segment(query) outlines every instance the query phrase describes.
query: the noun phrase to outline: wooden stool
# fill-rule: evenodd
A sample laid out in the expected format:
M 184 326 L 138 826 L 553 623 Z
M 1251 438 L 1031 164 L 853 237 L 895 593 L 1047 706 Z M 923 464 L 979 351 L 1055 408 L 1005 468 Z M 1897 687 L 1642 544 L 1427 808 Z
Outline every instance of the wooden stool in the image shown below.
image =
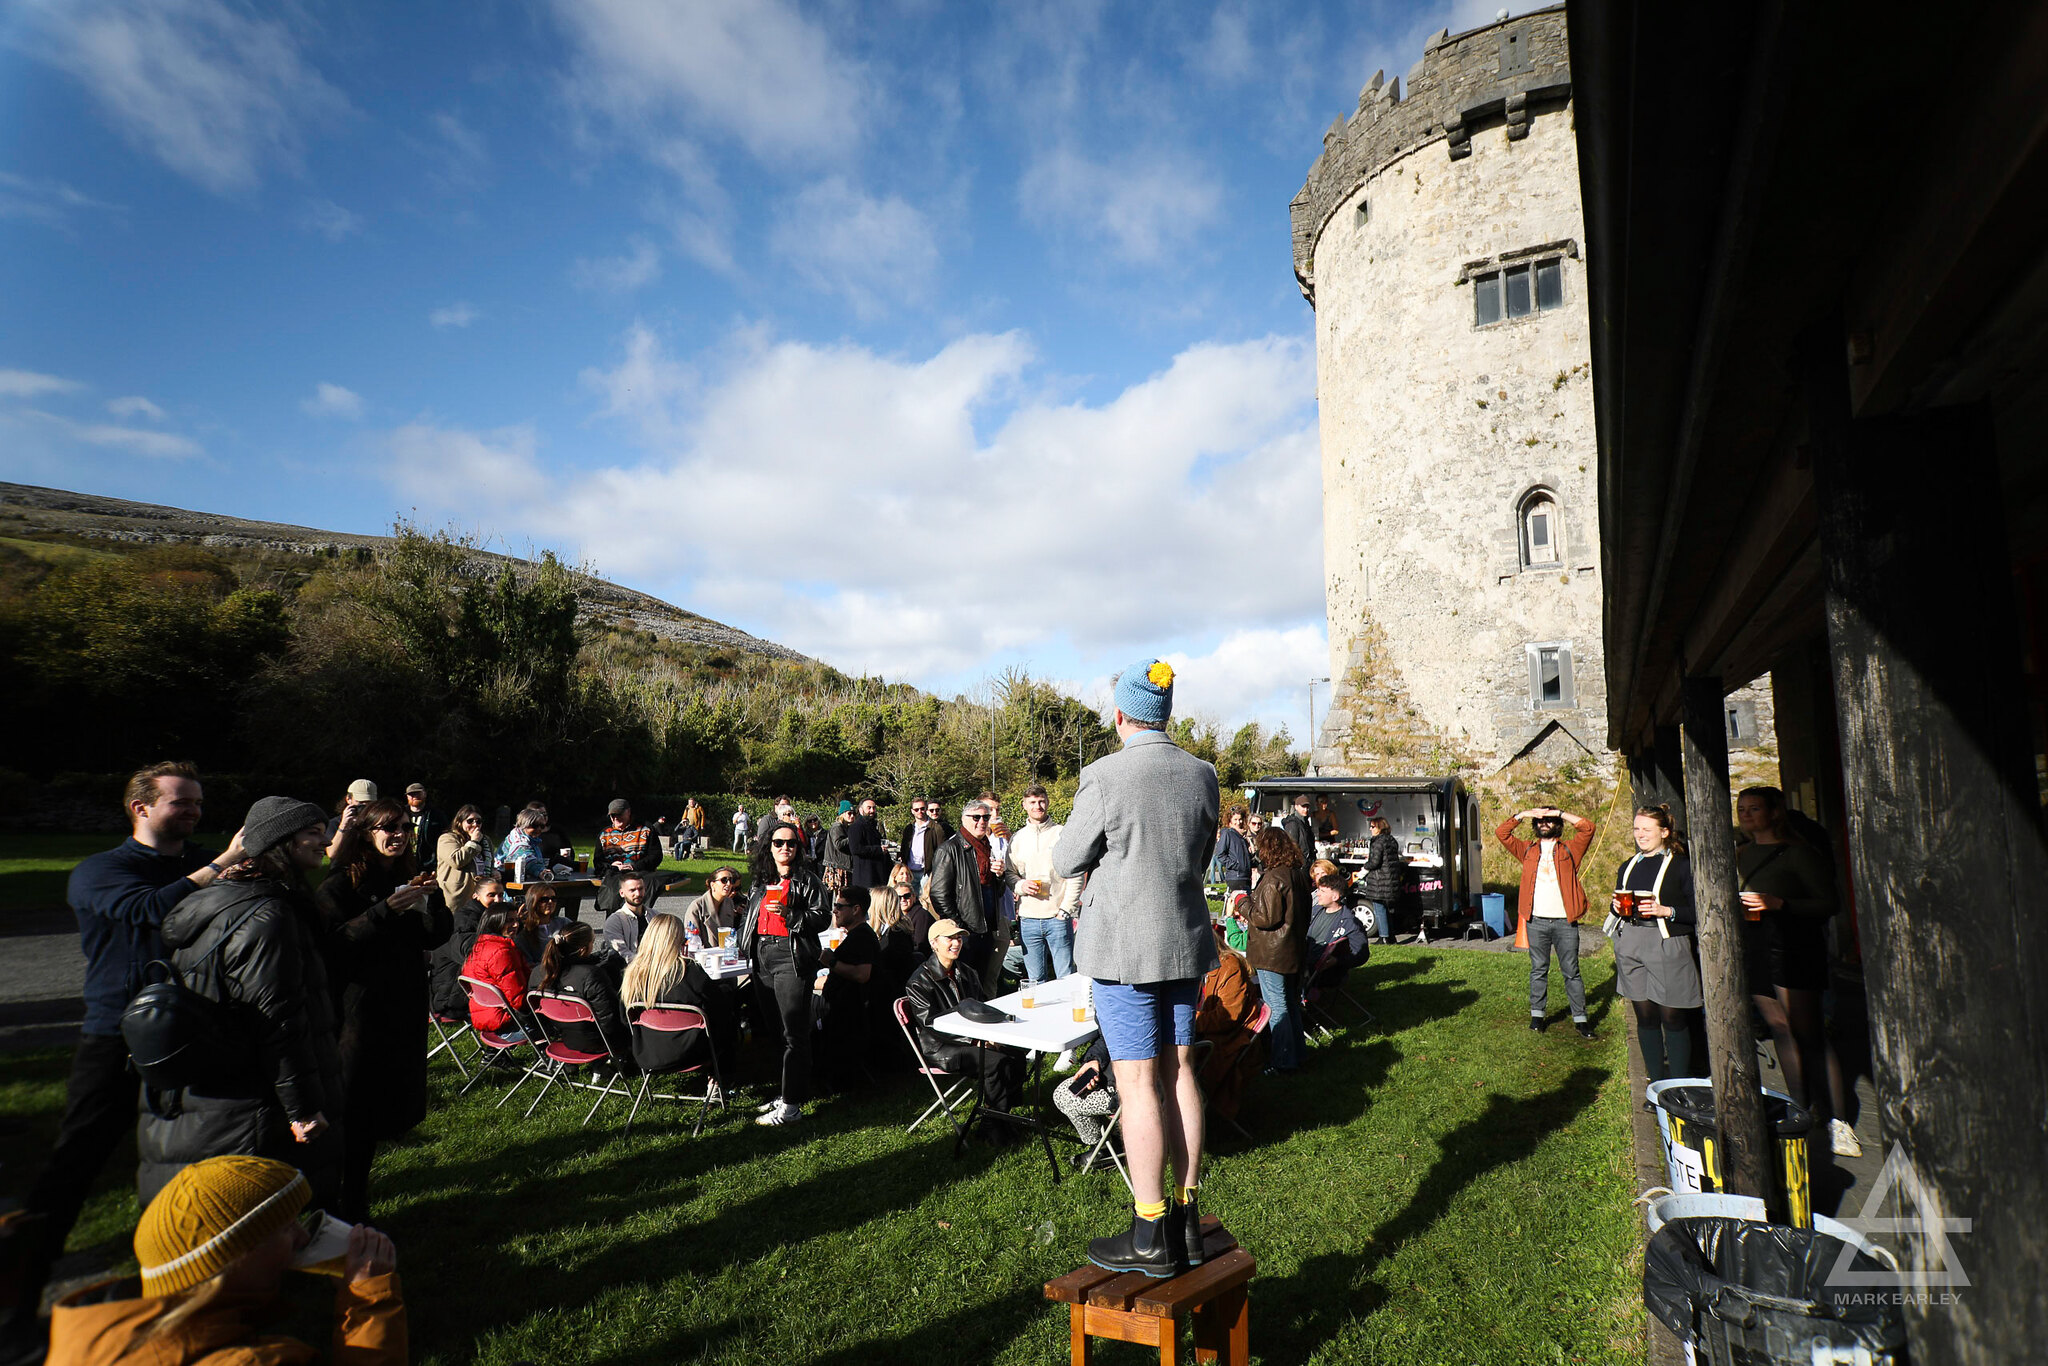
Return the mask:
M 1191 1319 L 1197 1362 L 1219 1362 L 1221 1366 L 1248 1366 L 1248 1285 L 1257 1265 L 1213 1215 L 1202 1219 L 1205 1260 L 1201 1266 L 1171 1279 L 1155 1279 L 1139 1273 L 1116 1273 L 1089 1265 L 1044 1284 L 1046 1298 L 1070 1305 L 1071 1366 L 1085 1366 L 1091 1359 L 1091 1337 L 1101 1337 L 1158 1347 L 1162 1366 L 1179 1366 L 1179 1322 Z

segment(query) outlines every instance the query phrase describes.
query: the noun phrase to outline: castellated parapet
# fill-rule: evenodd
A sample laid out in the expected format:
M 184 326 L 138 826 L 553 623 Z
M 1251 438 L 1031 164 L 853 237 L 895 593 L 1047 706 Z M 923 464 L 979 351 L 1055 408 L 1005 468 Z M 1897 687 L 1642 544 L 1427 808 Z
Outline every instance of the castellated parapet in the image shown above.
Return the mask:
M 1600 743 L 1605 710 L 1595 445 L 1581 207 L 1565 17 L 1561 6 L 1431 41 L 1403 84 L 1373 77 L 1353 114 L 1335 121 L 1292 211 L 1295 274 L 1316 312 L 1328 623 L 1335 692 L 1314 759 L 1323 771 L 1374 773 L 1450 756 L 1490 772 L 1520 759 L 1608 761 Z

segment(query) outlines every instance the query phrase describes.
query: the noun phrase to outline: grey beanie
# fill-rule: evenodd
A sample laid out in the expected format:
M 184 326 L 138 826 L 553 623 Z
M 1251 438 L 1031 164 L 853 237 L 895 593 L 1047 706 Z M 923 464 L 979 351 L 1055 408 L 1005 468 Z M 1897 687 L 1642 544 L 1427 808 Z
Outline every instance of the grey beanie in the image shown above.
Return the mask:
M 252 805 L 245 818 L 242 835 L 244 850 L 249 857 L 257 857 L 309 826 L 324 826 L 328 814 L 312 802 L 279 796 L 261 798 Z

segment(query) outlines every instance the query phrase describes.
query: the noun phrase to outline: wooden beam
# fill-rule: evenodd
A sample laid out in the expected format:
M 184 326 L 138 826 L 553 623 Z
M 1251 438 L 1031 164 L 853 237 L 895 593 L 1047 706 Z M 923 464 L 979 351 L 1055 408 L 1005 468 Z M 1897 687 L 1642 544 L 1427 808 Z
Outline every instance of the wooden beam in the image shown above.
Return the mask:
M 1948 1303 L 1906 1303 L 1915 1366 L 2038 1360 L 2048 1335 L 2042 1268 L 2048 1265 L 2048 962 L 2048 861 L 2028 740 L 2011 567 L 2003 530 L 1991 415 L 1980 407 L 1847 422 L 1847 380 L 1825 339 L 1810 352 L 1816 375 L 1816 469 L 1827 571 L 1827 627 L 1841 748 L 1851 873 L 1858 911 L 1883 1131 L 1911 1174 L 1897 1192 L 1900 1218 L 1971 1220 L 1970 1229 L 1911 1249 L 1924 1269 L 1941 1271 L 1943 1243 L 1969 1280 Z
M 1751 1006 L 1742 949 L 1732 827 L 1727 815 L 1730 799 L 1723 684 L 1719 675 L 1687 676 L 1681 688 L 1681 737 L 1687 806 L 1693 816 L 1690 846 L 1697 914 L 1697 935 L 1722 1163 L 1729 1193 L 1765 1198 L 1782 1218 L 1782 1192 L 1772 1192 L 1769 1136 L 1750 1023 Z

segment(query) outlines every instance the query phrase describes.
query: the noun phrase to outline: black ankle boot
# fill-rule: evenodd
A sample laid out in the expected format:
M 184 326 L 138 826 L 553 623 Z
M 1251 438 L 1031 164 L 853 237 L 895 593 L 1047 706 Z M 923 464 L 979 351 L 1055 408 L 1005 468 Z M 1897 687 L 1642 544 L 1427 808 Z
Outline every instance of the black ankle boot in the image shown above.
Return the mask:
M 1112 1237 L 1095 1239 L 1089 1244 L 1089 1260 L 1105 1270 L 1120 1272 L 1139 1272 L 1154 1278 L 1170 1278 L 1177 1273 L 1176 1257 L 1167 1235 L 1167 1219 L 1146 1220 L 1134 1214 L 1129 1231 Z
M 1168 1216 L 1168 1242 L 1183 1267 L 1189 1269 L 1202 1265 L 1205 1259 L 1200 1225 L 1201 1221 L 1197 1201 L 1191 1198 L 1186 1204 L 1170 1204 Z

